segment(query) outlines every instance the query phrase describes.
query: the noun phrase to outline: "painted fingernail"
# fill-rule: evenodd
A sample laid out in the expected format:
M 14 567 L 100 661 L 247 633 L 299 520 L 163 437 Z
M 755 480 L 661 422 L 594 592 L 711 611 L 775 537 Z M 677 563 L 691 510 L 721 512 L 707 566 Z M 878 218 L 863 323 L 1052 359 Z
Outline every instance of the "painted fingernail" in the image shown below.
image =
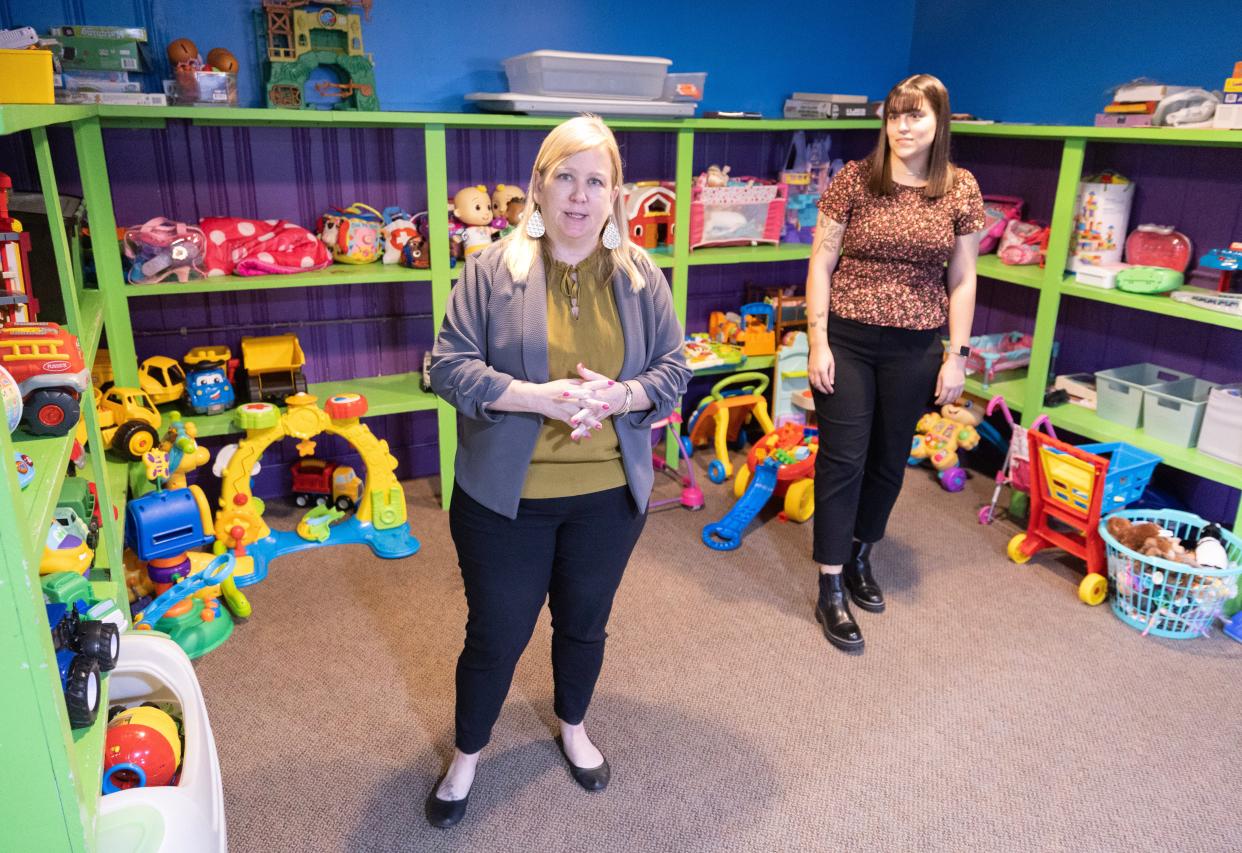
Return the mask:
M 613 380 L 609 380 L 608 383 L 608 387 L 612 387 L 615 383 Z
M 565 391 L 567 392 L 563 392 L 563 397 L 567 398 L 571 396 L 571 392 Z
M 570 420 L 571 425 L 576 426 L 580 423 L 577 419 L 571 419 L 571 422 Z
M 609 404 L 604 403 L 603 405 L 602 403 L 602 409 L 605 411 L 611 410 Z

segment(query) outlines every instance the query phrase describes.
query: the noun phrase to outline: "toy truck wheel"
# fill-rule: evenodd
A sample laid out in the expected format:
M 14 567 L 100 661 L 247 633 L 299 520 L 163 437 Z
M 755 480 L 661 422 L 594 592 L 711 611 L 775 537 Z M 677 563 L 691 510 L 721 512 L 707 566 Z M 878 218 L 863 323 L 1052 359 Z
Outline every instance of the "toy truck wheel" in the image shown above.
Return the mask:
M 338 497 L 337 497 L 334 503 L 336 509 L 343 511 L 350 511 L 354 506 L 354 502 L 348 497 L 343 495 Z
M 304 374 L 300 370 L 295 372 L 293 378 L 293 385 L 295 393 L 308 393 L 308 384 Z
M 100 705 L 100 669 L 97 661 L 83 655 L 77 655 L 70 664 L 64 688 L 66 704 L 72 728 L 89 727 L 95 720 Z
M 748 464 L 741 464 L 738 468 L 734 481 L 733 491 L 735 498 L 741 498 L 744 494 L 749 483 L 751 472 Z
M 1022 547 L 1027 537 L 1027 533 L 1019 533 L 1012 537 L 1009 541 L 1006 552 L 1010 560 L 1018 564 L 1023 564 L 1027 562 L 1031 559 L 1031 555 L 1024 553 Z
M 262 389 L 262 385 L 259 377 L 247 374 L 245 378 L 248 398 L 250 402 L 260 402 L 263 398 Z
M 71 394 L 62 390 L 46 389 L 33 392 L 26 402 L 24 421 L 27 430 L 35 435 L 66 435 L 76 427 L 80 411 L 79 401 Z
M 137 421 L 129 421 L 118 428 L 113 438 L 112 445 L 122 456 L 132 461 L 136 461 L 158 444 L 159 438 L 154 428 L 148 424 Z
M 708 476 L 711 482 L 718 484 L 723 483 L 727 478 L 727 474 L 723 463 L 719 460 L 713 460 L 708 467 Z
M 310 501 L 309 497 L 305 494 L 298 493 L 300 494 L 295 495 L 294 501 L 297 507 L 304 507 L 309 505 Z
M 1091 606 L 1096 606 L 1102 603 L 1107 598 L 1108 588 L 1107 578 L 1103 574 L 1093 573 L 1088 573 L 1079 584 L 1078 595 L 1081 601 Z
M 94 621 L 84 621 L 79 624 L 78 650 L 84 655 L 98 662 L 100 671 L 105 672 L 111 671 L 116 665 L 119 654 L 119 632 L 116 624 Z
M 807 522 L 814 514 L 814 482 L 810 478 L 792 483 L 785 494 L 784 507 L 785 515 L 791 520 L 800 523 Z

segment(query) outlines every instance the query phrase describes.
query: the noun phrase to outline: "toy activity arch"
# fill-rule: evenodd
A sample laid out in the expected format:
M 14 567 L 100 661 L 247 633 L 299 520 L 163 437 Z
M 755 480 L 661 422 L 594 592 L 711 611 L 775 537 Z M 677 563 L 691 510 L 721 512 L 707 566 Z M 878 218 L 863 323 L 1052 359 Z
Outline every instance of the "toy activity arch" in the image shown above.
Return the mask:
M 302 392 L 286 398 L 287 410 L 263 402 L 246 404 L 235 410 L 238 423 L 246 433 L 222 474 L 221 495 L 214 525 L 218 550 L 229 550 L 254 557 L 254 572 L 247 577 L 237 579 L 240 585 L 255 583 L 266 577 L 266 564 L 276 556 L 323 545 L 365 542 L 378 557 L 394 559 L 415 554 L 420 544 L 409 532 L 404 493 L 394 473 L 397 463 L 384 440 L 377 438 L 360 419 L 368 407 L 364 396 L 352 392 L 330 396 L 321 409 L 315 396 Z M 272 444 L 285 438 L 297 438 L 299 454 L 308 456 L 315 451 L 314 436 L 323 434 L 338 435 L 354 447 L 365 463 L 365 482 L 354 517 L 332 528 L 327 536 L 308 538 L 294 532 L 272 531 L 263 519 L 263 504 L 251 491 L 251 469 Z

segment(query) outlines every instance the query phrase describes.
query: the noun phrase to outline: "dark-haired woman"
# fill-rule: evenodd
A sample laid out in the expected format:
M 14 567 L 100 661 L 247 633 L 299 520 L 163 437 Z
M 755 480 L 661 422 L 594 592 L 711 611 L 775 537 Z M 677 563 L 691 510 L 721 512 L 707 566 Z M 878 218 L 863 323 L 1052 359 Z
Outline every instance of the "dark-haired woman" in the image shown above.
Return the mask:
M 972 174 L 949 161 L 949 99 L 943 83 L 929 75 L 916 75 L 899 82 L 887 95 L 878 145 L 868 158 L 847 164 L 822 196 L 807 280 L 810 348 L 808 368 L 822 439 L 816 461 L 813 559 L 819 567 L 819 591 L 815 615 L 830 643 L 846 651 L 862 650 L 864 640 L 848 602 L 871 612 L 883 612 L 886 603 L 870 566 L 872 546 L 884 536 L 887 521 L 901 488 L 912 435 L 922 409 L 933 394 L 938 405 L 955 400 L 962 391 L 975 299 L 978 234 L 984 223 L 981 193 Z M 948 322 L 949 346 L 946 358 L 938 331 Z

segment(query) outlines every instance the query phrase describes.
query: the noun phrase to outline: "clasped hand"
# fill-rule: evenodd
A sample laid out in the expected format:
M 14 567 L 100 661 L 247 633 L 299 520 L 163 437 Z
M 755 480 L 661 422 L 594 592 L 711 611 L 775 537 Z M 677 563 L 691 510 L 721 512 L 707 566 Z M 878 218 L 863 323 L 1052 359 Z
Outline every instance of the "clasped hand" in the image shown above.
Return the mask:
M 592 431 L 602 429 L 602 421 L 617 411 L 624 402 L 625 388 L 623 384 L 591 370 L 579 362 L 577 369 L 580 379 L 569 378 L 533 385 L 532 392 L 536 398 L 536 411 L 546 417 L 562 421 L 572 426 L 571 438 L 576 441 L 588 437 Z

